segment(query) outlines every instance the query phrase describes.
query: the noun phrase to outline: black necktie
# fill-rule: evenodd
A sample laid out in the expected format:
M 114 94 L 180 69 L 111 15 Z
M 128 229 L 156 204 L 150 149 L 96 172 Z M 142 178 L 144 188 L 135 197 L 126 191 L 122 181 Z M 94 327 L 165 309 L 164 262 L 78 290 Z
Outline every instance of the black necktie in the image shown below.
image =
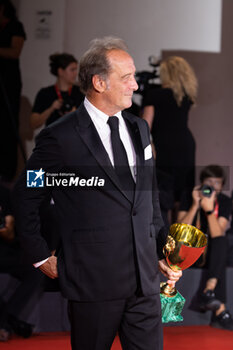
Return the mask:
M 114 167 L 117 175 L 123 188 L 128 194 L 129 195 L 131 200 L 133 201 L 135 185 L 129 165 L 126 151 L 122 142 L 120 138 L 119 129 L 119 120 L 116 116 L 112 116 L 108 118 L 108 123 L 110 127 L 111 131 L 111 138 L 113 154 L 114 162 Z

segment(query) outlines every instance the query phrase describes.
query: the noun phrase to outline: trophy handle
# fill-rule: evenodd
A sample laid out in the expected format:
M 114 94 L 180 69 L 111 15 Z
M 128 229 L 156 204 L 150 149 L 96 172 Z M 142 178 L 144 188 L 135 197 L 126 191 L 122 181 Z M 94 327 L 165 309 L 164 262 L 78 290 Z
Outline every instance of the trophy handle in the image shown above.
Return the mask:
M 168 235 L 167 237 L 167 241 L 164 247 L 163 248 L 163 253 L 166 257 L 167 258 L 170 254 L 170 253 L 174 251 L 176 246 L 176 242 L 171 235 Z
M 171 269 L 175 271 L 180 270 L 179 266 L 176 264 L 171 263 L 169 256 L 175 251 L 176 247 L 176 242 L 171 235 L 168 235 L 166 244 L 165 245 L 163 249 L 163 253 L 166 259 L 167 263 Z

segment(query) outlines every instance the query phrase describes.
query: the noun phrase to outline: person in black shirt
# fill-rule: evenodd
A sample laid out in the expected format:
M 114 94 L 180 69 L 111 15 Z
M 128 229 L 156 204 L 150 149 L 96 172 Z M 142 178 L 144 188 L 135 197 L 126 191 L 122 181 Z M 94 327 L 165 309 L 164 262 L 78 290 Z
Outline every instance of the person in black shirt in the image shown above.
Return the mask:
M 75 57 L 66 53 L 54 54 L 50 56 L 50 72 L 57 77 L 57 79 L 54 85 L 43 88 L 39 91 L 36 97 L 32 111 L 31 118 L 31 125 L 33 129 L 40 127 L 45 123 L 46 126 L 56 121 L 66 114 L 77 109 L 85 97 L 80 91 L 78 86 L 74 84 L 76 80 L 77 76 L 78 63 Z M 52 250 L 58 246 L 59 238 L 57 235 L 56 224 L 56 215 L 52 198 L 47 198 L 42 204 L 40 208 L 42 224 L 45 228 L 43 231 L 48 233 L 46 239 L 52 244 Z
M 45 282 L 44 275 L 39 271 L 34 269 L 23 257 L 21 246 L 20 246 L 15 228 L 15 221 L 11 204 L 11 194 L 8 188 L 5 187 L 0 184 L 0 273 L 8 274 L 18 280 L 17 286 L 11 295 L 7 295 L 3 292 L 0 296 L 0 341 L 8 341 L 12 334 L 14 333 L 25 338 L 31 337 L 34 326 L 26 322 L 25 321 L 40 298 L 44 290 Z
M 214 165 L 209 165 L 203 169 L 200 175 L 201 185 L 212 186 L 205 189 L 199 186 L 194 187 L 193 192 L 183 196 L 180 206 L 180 210 L 178 214 L 178 221 L 182 223 L 191 224 L 199 228 L 208 235 L 208 249 L 197 263 L 198 266 L 207 268 L 207 275 L 205 281 L 204 289 L 199 297 L 198 307 L 201 311 L 212 310 L 213 314 L 211 326 L 224 329 L 233 330 L 233 321 L 230 314 L 226 309 L 226 265 L 227 249 L 225 232 L 228 224 L 231 211 L 231 201 L 229 197 L 221 193 L 225 178 L 224 171 L 220 166 Z M 206 195 L 204 191 L 209 191 L 210 193 Z
M 231 216 L 231 222 L 230 226 L 227 231 L 226 233 L 227 241 L 227 266 L 232 267 L 233 267 L 233 191 L 232 189 L 231 196 L 232 207 Z
M 19 113 L 21 89 L 22 86 L 19 63 L 19 59 L 24 43 L 26 36 L 22 23 L 17 20 L 15 8 L 9 0 L 0 0 L 0 104 L 1 108 L 0 129 L 0 175 L 10 182 L 16 173 L 17 163 L 17 140 L 19 121 Z
M 39 91 L 36 97 L 32 111 L 31 118 L 31 125 L 33 129 L 40 127 L 44 124 L 49 125 L 64 115 L 78 108 L 84 98 L 83 94 L 80 91 L 78 86 L 74 85 L 77 77 L 78 64 L 76 58 L 69 54 L 64 53 L 62 54 L 54 54 L 50 56 L 50 72 L 57 77 L 56 83 L 54 85 L 43 88 Z
M 146 91 L 143 103 L 143 112 L 142 117 L 148 122 L 156 152 L 156 165 L 159 170 L 166 173 L 171 177 L 175 202 L 179 202 L 181 194 L 184 188 L 188 188 L 192 189 L 194 187 L 195 143 L 193 136 L 188 127 L 188 117 L 190 109 L 196 101 L 197 93 L 197 80 L 192 68 L 183 57 L 171 56 L 161 62 L 160 67 L 160 78 L 162 86 L 157 88 L 150 89 Z
M 23 320 L 28 318 L 28 316 L 43 292 L 44 288 L 44 276 L 38 271 L 36 271 L 22 259 L 22 250 L 19 244 L 15 230 L 15 221 L 11 206 L 11 192 L 0 184 L 0 273 L 6 273 L 18 280 L 18 283 L 12 295 L 6 297 L 5 293 L 1 294 L 0 299 L 0 341 L 7 341 L 13 332 L 25 338 L 32 336 L 33 326 Z
M 14 219 L 11 208 L 9 190 L 6 188 L 0 185 L 0 242 L 5 241 L 9 242 L 10 241 L 14 238 Z

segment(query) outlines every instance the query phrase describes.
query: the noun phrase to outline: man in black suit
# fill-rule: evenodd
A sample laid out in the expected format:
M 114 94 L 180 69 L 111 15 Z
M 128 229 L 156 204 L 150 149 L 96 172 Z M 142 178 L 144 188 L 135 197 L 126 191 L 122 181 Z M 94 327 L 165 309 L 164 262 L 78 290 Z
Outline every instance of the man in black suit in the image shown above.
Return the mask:
M 73 350 L 109 350 L 118 331 L 123 349 L 134 349 L 149 350 L 162 348 L 161 312 L 159 290 L 159 268 L 173 284 L 181 276 L 181 272 L 173 272 L 167 265 L 161 252 L 166 239 L 161 218 L 148 126 L 144 121 L 122 110 L 131 106 L 133 93 L 137 88 L 134 63 L 121 39 L 107 37 L 95 40 L 80 61 L 79 84 L 86 96 L 85 101 L 78 109 L 42 131 L 38 137 L 36 147 L 27 165 L 27 169 L 41 169 L 49 176 L 69 170 L 77 175 L 79 182 L 77 186 L 46 186 L 34 189 L 26 188 L 26 173 L 22 174 L 15 188 L 15 195 L 17 206 L 17 224 L 23 246 L 31 262 L 51 278 L 58 277 L 63 294 L 69 301 L 69 310 L 71 322 L 71 341 Z M 61 246 L 57 258 L 51 255 L 45 241 L 41 236 L 38 209 L 41 202 L 48 194 L 53 197 L 55 203 Z M 93 176 L 97 183 L 92 182 Z

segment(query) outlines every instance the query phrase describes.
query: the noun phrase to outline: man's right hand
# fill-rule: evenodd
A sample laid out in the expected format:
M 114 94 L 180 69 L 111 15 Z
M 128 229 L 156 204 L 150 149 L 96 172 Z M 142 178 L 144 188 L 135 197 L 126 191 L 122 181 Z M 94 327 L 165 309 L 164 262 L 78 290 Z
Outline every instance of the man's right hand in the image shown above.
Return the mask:
M 46 262 L 39 266 L 39 268 L 43 273 L 49 277 L 49 278 L 54 279 L 58 277 L 57 264 L 57 257 L 53 256 L 50 256 Z

